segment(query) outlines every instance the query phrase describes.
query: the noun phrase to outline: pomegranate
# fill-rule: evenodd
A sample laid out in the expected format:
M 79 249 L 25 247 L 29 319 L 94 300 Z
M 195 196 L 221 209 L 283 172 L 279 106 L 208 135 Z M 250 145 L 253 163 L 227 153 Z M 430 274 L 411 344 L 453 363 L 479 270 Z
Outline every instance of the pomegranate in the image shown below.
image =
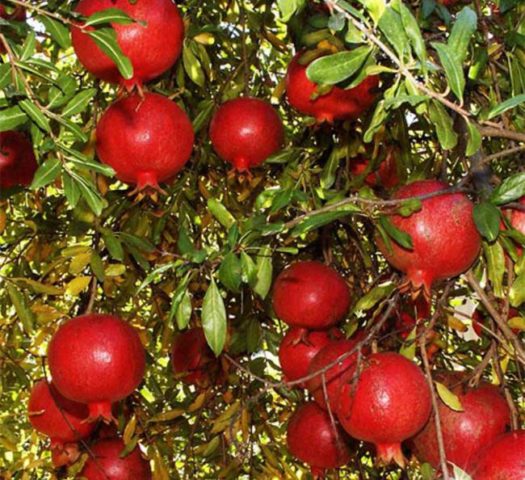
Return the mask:
M 342 466 L 350 461 L 350 451 L 346 441 L 344 432 L 338 427 L 334 430 L 329 415 L 314 402 L 309 402 L 300 406 L 290 418 L 287 429 L 287 445 L 291 454 L 311 467 L 314 478 L 322 478 L 326 469 L 333 469 Z
M 184 25 L 176 4 L 170 0 L 139 0 L 132 2 L 128 0 L 81 0 L 77 6 L 76 12 L 87 17 L 95 13 L 111 8 L 116 8 L 124 11 L 137 22 L 129 24 L 111 24 L 117 35 L 117 40 L 123 52 L 130 60 L 133 66 L 133 77 L 129 79 L 124 79 L 119 72 L 115 63 L 100 49 L 89 35 L 83 32 L 81 26 L 74 26 L 71 30 L 73 46 L 78 59 L 86 69 L 98 78 L 113 83 L 120 83 L 129 88 L 149 81 L 159 76 L 173 66 L 181 53 L 184 34 Z
M 385 352 L 370 355 L 363 363 L 357 379 L 349 378 L 341 387 L 336 412 L 343 427 L 353 438 L 372 443 L 376 446 L 377 459 L 381 462 L 387 464 L 393 461 L 403 467 L 405 462 L 400 443 L 416 434 L 426 425 L 432 409 L 431 394 L 426 378 L 419 368 L 411 361 L 397 353 Z
M 394 225 L 411 236 L 413 243 L 413 249 L 409 250 L 392 241 L 391 252 L 379 238 L 378 242 L 379 248 L 391 265 L 407 274 L 408 280 L 415 290 L 423 289 L 428 296 L 434 282 L 456 276 L 467 270 L 479 255 L 481 239 L 473 220 L 473 204 L 464 194 L 454 193 L 435 196 L 423 200 L 421 210 L 407 217 L 396 215 L 389 217 Z M 447 185 L 434 179 L 415 182 L 402 187 L 396 192 L 395 199 L 405 199 L 445 190 Z
M 66 398 L 89 405 L 90 421 L 101 417 L 106 421 L 112 419 L 111 404 L 123 399 L 132 393 L 143 379 L 145 367 L 145 352 L 137 332 L 128 324 L 117 316 L 94 314 L 75 318 L 62 325 L 54 335 L 48 347 L 48 362 L 55 386 Z
M 366 78 L 357 86 L 347 90 L 334 86 L 329 93 L 315 97 L 318 93 L 316 84 L 308 79 L 306 72 L 307 65 L 301 65 L 302 52 L 293 58 L 289 65 L 286 80 L 286 88 L 288 100 L 292 107 L 305 114 L 315 117 L 318 123 L 327 122 L 332 123 L 336 120 L 355 119 L 364 113 L 374 102 L 379 82 L 379 76 L 370 76 Z
M 143 98 L 138 95 L 132 95 L 116 102 L 106 110 L 97 127 L 97 152 L 102 162 L 114 168 L 118 178 L 124 182 L 137 185 L 139 191 L 148 186 L 158 189 L 158 182 L 170 181 L 183 167 L 191 155 L 194 138 L 193 128 L 189 119 L 183 110 L 167 98 L 158 94 L 146 93 Z
M 20 6 L 12 6 L 10 11 L 7 10 L 5 6 L 0 4 L 0 18 L 2 18 L 13 21 L 22 21 L 26 20 L 26 11 L 24 7 Z
M 217 373 L 219 366 L 213 353 L 207 344 L 204 333 L 203 328 L 192 328 L 176 336 L 173 344 L 171 357 L 173 370 L 176 377 L 185 383 L 191 385 L 195 385 L 204 388 L 209 387 Z
M 510 421 L 510 410 L 505 400 L 500 394 L 496 388 L 490 385 L 480 385 L 478 388 L 467 390 L 458 385 L 458 380 L 454 377 L 446 377 L 446 383 L 459 398 L 464 411 L 458 412 L 451 409 L 441 401 L 439 405 L 439 413 L 447 461 L 452 463 L 467 471 L 477 457 L 480 450 L 505 431 Z M 416 455 L 420 460 L 432 464 L 435 468 L 439 468 L 440 461 L 437 437 L 434 418 L 431 418 L 423 430 L 412 441 Z
M 281 342 L 279 350 L 279 358 L 281 367 L 284 375 L 287 381 L 294 381 L 304 377 L 308 374 L 308 369 L 312 360 L 321 349 L 333 341 L 342 339 L 343 335 L 338 329 L 332 329 L 328 331 L 309 331 L 295 327 L 290 329 Z
M 32 145 L 22 133 L 15 131 L 0 132 L 0 188 L 10 188 L 16 186 L 26 186 L 30 184 L 37 169 L 37 165 Z
M 380 185 L 388 189 L 394 188 L 399 184 L 400 180 L 398 175 L 396 161 L 393 155 L 389 154 L 379 165 L 377 169 L 366 176 L 365 181 L 366 184 L 371 187 L 376 187 Z M 351 160 L 350 169 L 352 175 L 357 176 L 362 175 L 368 167 L 370 162 L 369 160 L 362 156 L 359 156 Z
M 487 317 L 478 309 L 473 313 L 472 318 L 472 325 L 474 330 L 477 335 L 481 337 L 485 331 L 483 326 L 487 322 Z M 519 311 L 513 308 L 509 308 L 508 318 L 509 320 L 515 317 L 520 317 L 521 315 Z M 520 334 L 521 330 L 517 328 L 511 329 L 516 335 Z
M 224 103 L 218 110 L 212 120 L 210 128 L 210 136 L 213 147 L 220 157 L 231 164 L 239 171 L 244 171 L 262 164 L 267 158 L 281 149 L 284 139 L 284 131 L 281 119 L 273 107 L 265 101 L 255 98 L 238 98 Z
M 335 270 L 319 262 L 313 261 L 300 261 L 291 265 L 281 272 L 275 281 L 273 289 L 273 307 L 277 317 L 292 327 L 300 327 L 314 330 L 319 329 L 326 329 L 336 324 L 342 320 L 348 311 L 350 303 L 350 295 L 348 287 L 343 277 Z
M 472 475 L 473 480 L 523 480 L 525 477 L 525 430 L 518 430 L 501 436 L 483 450 L 480 453 Z
M 55 467 L 74 463 L 80 454 L 76 442 L 89 436 L 95 428 L 95 424 L 85 422 L 89 414 L 87 406 L 67 399 L 60 394 L 55 387 L 44 379 L 36 382 L 32 389 L 28 405 L 29 422 L 36 430 L 50 437 L 51 447 L 53 454 Z
M 94 458 L 90 457 L 87 461 L 80 475 L 87 480 L 151 480 L 152 476 L 151 469 L 148 462 L 144 460 L 138 447 L 134 449 L 126 457 L 121 457 L 121 454 L 125 448 L 123 441 L 119 439 L 103 439 L 94 444 L 90 449 Z

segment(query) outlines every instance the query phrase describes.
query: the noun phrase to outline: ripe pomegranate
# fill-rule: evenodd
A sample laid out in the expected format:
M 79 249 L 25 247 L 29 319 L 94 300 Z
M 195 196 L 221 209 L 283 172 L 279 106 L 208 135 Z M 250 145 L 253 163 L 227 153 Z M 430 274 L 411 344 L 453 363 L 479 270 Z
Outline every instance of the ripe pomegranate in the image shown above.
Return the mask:
M 277 317 L 292 327 L 300 327 L 313 330 L 320 329 L 326 329 L 336 324 L 342 320 L 348 311 L 350 303 L 350 295 L 348 287 L 343 277 L 335 270 L 317 261 L 299 261 L 289 266 L 281 272 L 275 281 L 273 289 L 273 307 Z
M 314 402 L 309 402 L 300 406 L 290 418 L 287 429 L 287 445 L 291 454 L 311 467 L 314 478 L 323 478 L 325 469 L 333 469 L 342 466 L 350 461 L 350 451 L 346 441 L 344 432 L 338 427 L 334 430 L 329 415 Z
M 409 250 L 392 241 L 390 251 L 385 245 L 382 240 L 378 238 L 378 246 L 391 265 L 407 274 L 408 280 L 416 291 L 423 288 L 427 295 L 434 282 L 457 276 L 469 268 L 478 256 L 481 244 L 480 236 L 473 220 L 473 203 L 463 194 L 455 193 L 436 196 L 423 200 L 421 210 L 407 217 L 396 215 L 389 217 L 394 225 L 411 236 L 413 243 L 413 249 Z M 434 179 L 414 182 L 400 188 L 395 195 L 394 199 L 405 199 L 440 191 L 446 189 L 447 185 Z
M 2 18 L 13 21 L 22 21 L 26 20 L 26 11 L 24 7 L 20 6 L 12 7 L 9 13 L 6 7 L 0 4 L 0 18 Z
M 171 358 L 173 371 L 177 378 L 189 385 L 194 385 L 204 388 L 209 387 L 217 373 L 219 366 L 215 356 L 207 344 L 204 333 L 203 328 L 192 328 L 176 336 L 173 345 Z
M 472 318 L 472 325 L 474 330 L 477 335 L 481 337 L 485 331 L 483 327 L 487 320 L 487 317 L 478 309 L 473 313 Z M 509 320 L 515 317 L 520 317 L 521 315 L 519 311 L 513 308 L 509 308 L 508 318 Z M 520 334 L 521 330 L 517 328 L 511 330 L 516 334 Z
M 76 442 L 89 436 L 95 428 L 95 424 L 85 422 L 89 414 L 87 406 L 67 399 L 51 384 L 44 379 L 36 382 L 32 389 L 28 405 L 29 422 L 37 431 L 50 437 L 51 447 L 53 452 L 55 467 L 74 463 L 80 454 Z
M 230 163 L 239 171 L 244 171 L 262 164 L 267 158 L 281 149 L 284 139 L 284 131 L 282 121 L 275 109 L 268 102 L 255 98 L 238 98 L 224 103 L 218 110 L 212 120 L 210 128 L 210 136 L 213 147 L 219 156 L 224 160 Z
M 513 228 L 519 232 L 525 235 L 525 211 L 514 209 L 506 209 L 506 214 L 510 211 L 510 223 Z M 519 201 L 521 205 L 525 206 L 525 197 L 521 197 Z M 520 256 L 523 250 L 522 245 L 518 246 L 518 252 Z
M 158 94 L 146 93 L 143 98 L 138 95 L 132 95 L 116 102 L 106 110 L 97 127 L 97 152 L 102 162 L 114 168 L 118 178 L 124 182 L 137 185 L 139 191 L 148 186 L 158 189 L 158 183 L 169 181 L 181 170 L 191 155 L 194 138 L 193 128 L 189 119 L 183 110 L 167 98 Z
M 318 93 L 316 84 L 308 79 L 306 72 L 307 65 L 301 65 L 302 52 L 293 58 L 289 65 L 286 80 L 286 88 L 288 100 L 292 107 L 305 114 L 315 117 L 318 123 L 327 122 L 332 123 L 336 120 L 355 119 L 364 113 L 374 102 L 379 82 L 379 76 L 370 76 L 366 78 L 357 86 L 347 90 L 334 86 L 329 93 L 315 97 Z
M 137 332 L 128 324 L 117 316 L 94 314 L 75 318 L 62 325 L 54 335 L 48 347 L 48 362 L 55 386 L 66 398 L 89 405 L 90 421 L 101 417 L 105 420 L 112 420 L 111 404 L 123 399 L 132 393 L 143 379 L 145 367 L 145 353 Z
M 405 461 L 401 448 L 401 442 L 412 437 L 424 427 L 429 418 L 432 406 L 430 389 L 423 373 L 414 363 L 397 353 L 386 352 L 371 355 L 364 361 L 357 380 L 351 378 L 341 386 L 336 412 L 343 427 L 352 437 L 375 444 L 379 461 L 386 464 L 395 461 L 399 466 L 404 466 Z
M 376 187 L 380 185 L 388 189 L 396 187 L 400 182 L 395 157 L 390 154 L 379 165 L 377 169 L 368 174 L 365 179 L 366 184 L 371 187 Z M 368 167 L 370 162 L 369 160 L 362 156 L 359 156 L 351 160 L 350 169 L 352 175 L 357 176 L 362 175 Z
M 459 0 L 437 0 L 438 2 L 439 3 L 445 6 L 449 7 L 453 6 L 458 3 L 459 3 Z
M 466 471 L 478 457 L 479 451 L 497 438 L 500 434 L 504 433 L 510 421 L 510 410 L 505 400 L 500 394 L 496 388 L 490 385 L 481 385 L 477 388 L 468 390 L 463 388 L 454 377 L 447 377 L 447 384 L 459 398 L 464 411 L 458 412 L 451 409 L 442 402 L 439 403 L 439 413 L 447 461 L 451 462 Z M 440 460 L 437 437 L 434 418 L 431 418 L 425 427 L 412 441 L 416 455 L 420 460 L 432 464 L 435 468 L 439 468 Z
M 287 381 L 293 381 L 305 377 L 308 373 L 308 369 L 312 360 L 321 349 L 333 341 L 343 339 L 342 333 L 336 329 L 332 329 L 328 331 L 310 331 L 300 328 L 295 327 L 289 329 L 281 342 L 279 350 L 279 358 L 281 367 L 284 375 Z
M 473 480 L 523 480 L 525 477 L 525 430 L 518 430 L 501 436 L 479 453 L 479 458 L 473 471 Z
M 90 457 L 87 461 L 81 473 L 82 477 L 88 480 L 151 480 L 152 476 L 151 469 L 148 462 L 144 460 L 138 447 L 133 450 L 129 454 L 122 458 L 121 454 L 125 447 L 123 441 L 119 439 L 104 439 L 97 442 L 90 449 L 95 458 Z
M 184 25 L 176 4 L 170 0 L 138 0 L 134 2 L 127 0 L 81 0 L 75 11 L 80 14 L 87 17 L 95 13 L 111 8 L 121 9 L 137 21 L 130 24 L 111 24 L 117 34 L 117 40 L 123 52 L 130 60 L 133 66 L 133 77 L 127 81 L 121 76 L 115 64 L 106 54 L 101 51 L 92 38 L 82 31 L 81 25 L 72 27 L 71 31 L 74 50 L 79 60 L 86 69 L 98 78 L 113 83 L 120 83 L 129 88 L 149 81 L 159 76 L 173 66 L 181 53 L 184 34 Z
M 37 165 L 32 145 L 22 133 L 15 131 L 0 132 L 0 188 L 10 188 L 16 186 L 26 186 L 30 184 L 37 169 Z

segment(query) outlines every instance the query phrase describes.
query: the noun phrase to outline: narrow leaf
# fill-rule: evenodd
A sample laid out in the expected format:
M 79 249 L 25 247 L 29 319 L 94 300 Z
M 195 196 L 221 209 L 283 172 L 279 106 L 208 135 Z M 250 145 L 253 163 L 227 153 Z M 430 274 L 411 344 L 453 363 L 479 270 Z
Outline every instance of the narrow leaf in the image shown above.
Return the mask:
M 204 297 L 202 308 L 202 324 L 207 342 L 210 347 L 216 356 L 220 355 L 224 347 L 226 339 L 227 319 L 226 312 L 223 299 L 219 290 L 213 278 Z

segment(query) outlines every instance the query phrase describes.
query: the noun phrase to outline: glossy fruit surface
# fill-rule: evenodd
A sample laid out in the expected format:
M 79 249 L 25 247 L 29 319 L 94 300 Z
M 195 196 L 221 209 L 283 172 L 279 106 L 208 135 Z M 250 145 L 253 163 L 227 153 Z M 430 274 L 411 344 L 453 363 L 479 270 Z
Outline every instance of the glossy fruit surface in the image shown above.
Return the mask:
M 340 322 L 347 313 L 350 305 L 350 295 L 348 287 L 343 277 L 335 270 L 319 262 L 313 261 L 300 261 L 291 265 L 281 272 L 275 281 L 273 288 L 273 308 L 278 318 L 293 327 L 300 327 L 313 330 L 320 329 L 326 329 Z
M 420 210 L 407 217 L 396 215 L 389 217 L 394 226 L 410 235 L 413 243 L 413 250 L 407 249 L 392 241 L 390 251 L 385 245 L 382 240 L 378 239 L 378 246 L 390 264 L 407 275 L 408 279 L 415 290 L 422 288 L 428 293 L 434 282 L 457 276 L 466 271 L 478 257 L 480 251 L 481 239 L 473 219 L 473 203 L 462 193 L 449 193 L 424 199 Z M 400 188 L 394 196 L 395 199 L 404 199 L 435 193 L 449 188 L 446 184 L 435 180 L 415 181 Z
M 156 188 L 159 182 L 166 182 L 172 180 L 189 159 L 193 148 L 194 136 L 192 125 L 186 114 L 178 105 L 162 95 L 146 93 L 143 98 L 138 95 L 132 95 L 117 101 L 106 110 L 97 127 L 97 152 L 101 161 L 111 166 L 121 181 L 136 185 L 139 190 L 149 186 Z
M 10 188 L 16 186 L 27 186 L 31 183 L 38 166 L 34 155 L 33 148 L 31 144 L 24 134 L 15 131 L 0 132 L 0 188 Z
M 117 34 L 117 40 L 123 52 L 130 60 L 133 66 L 133 78 L 124 80 L 115 64 L 96 44 L 92 38 L 78 27 L 73 27 L 71 31 L 74 50 L 79 60 L 86 69 L 98 78 L 113 83 L 121 83 L 129 87 L 149 81 L 159 76 L 173 66 L 181 53 L 184 34 L 184 25 L 176 4 L 170 0 L 139 0 L 132 2 L 125 0 L 81 0 L 77 6 L 76 12 L 86 17 L 98 12 L 111 8 L 116 8 L 124 11 L 136 21 L 130 24 L 111 24 Z
M 65 397 L 78 402 L 89 404 L 90 419 L 101 417 L 107 420 L 112 419 L 111 404 L 125 398 L 135 390 L 143 379 L 145 367 L 145 352 L 139 337 L 134 328 L 116 316 L 92 314 L 75 318 L 63 324 L 54 335 L 48 347 L 48 362 L 55 386 Z
M 275 109 L 268 102 L 255 98 L 246 97 L 231 100 L 221 105 L 212 120 L 210 128 L 210 136 L 214 149 L 221 158 L 230 163 L 239 171 L 243 171 L 261 165 L 267 158 L 281 149 L 284 139 L 284 131 L 282 121 Z

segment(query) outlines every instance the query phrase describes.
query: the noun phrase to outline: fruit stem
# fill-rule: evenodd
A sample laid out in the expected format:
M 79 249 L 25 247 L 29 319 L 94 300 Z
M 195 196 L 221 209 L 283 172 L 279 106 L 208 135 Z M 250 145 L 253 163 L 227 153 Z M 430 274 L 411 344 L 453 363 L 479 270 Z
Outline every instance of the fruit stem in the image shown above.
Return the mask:
M 389 444 L 376 444 L 376 457 L 378 462 L 383 465 L 388 465 L 393 462 L 402 468 L 405 468 L 406 461 L 402 451 L 400 443 L 393 443 Z

